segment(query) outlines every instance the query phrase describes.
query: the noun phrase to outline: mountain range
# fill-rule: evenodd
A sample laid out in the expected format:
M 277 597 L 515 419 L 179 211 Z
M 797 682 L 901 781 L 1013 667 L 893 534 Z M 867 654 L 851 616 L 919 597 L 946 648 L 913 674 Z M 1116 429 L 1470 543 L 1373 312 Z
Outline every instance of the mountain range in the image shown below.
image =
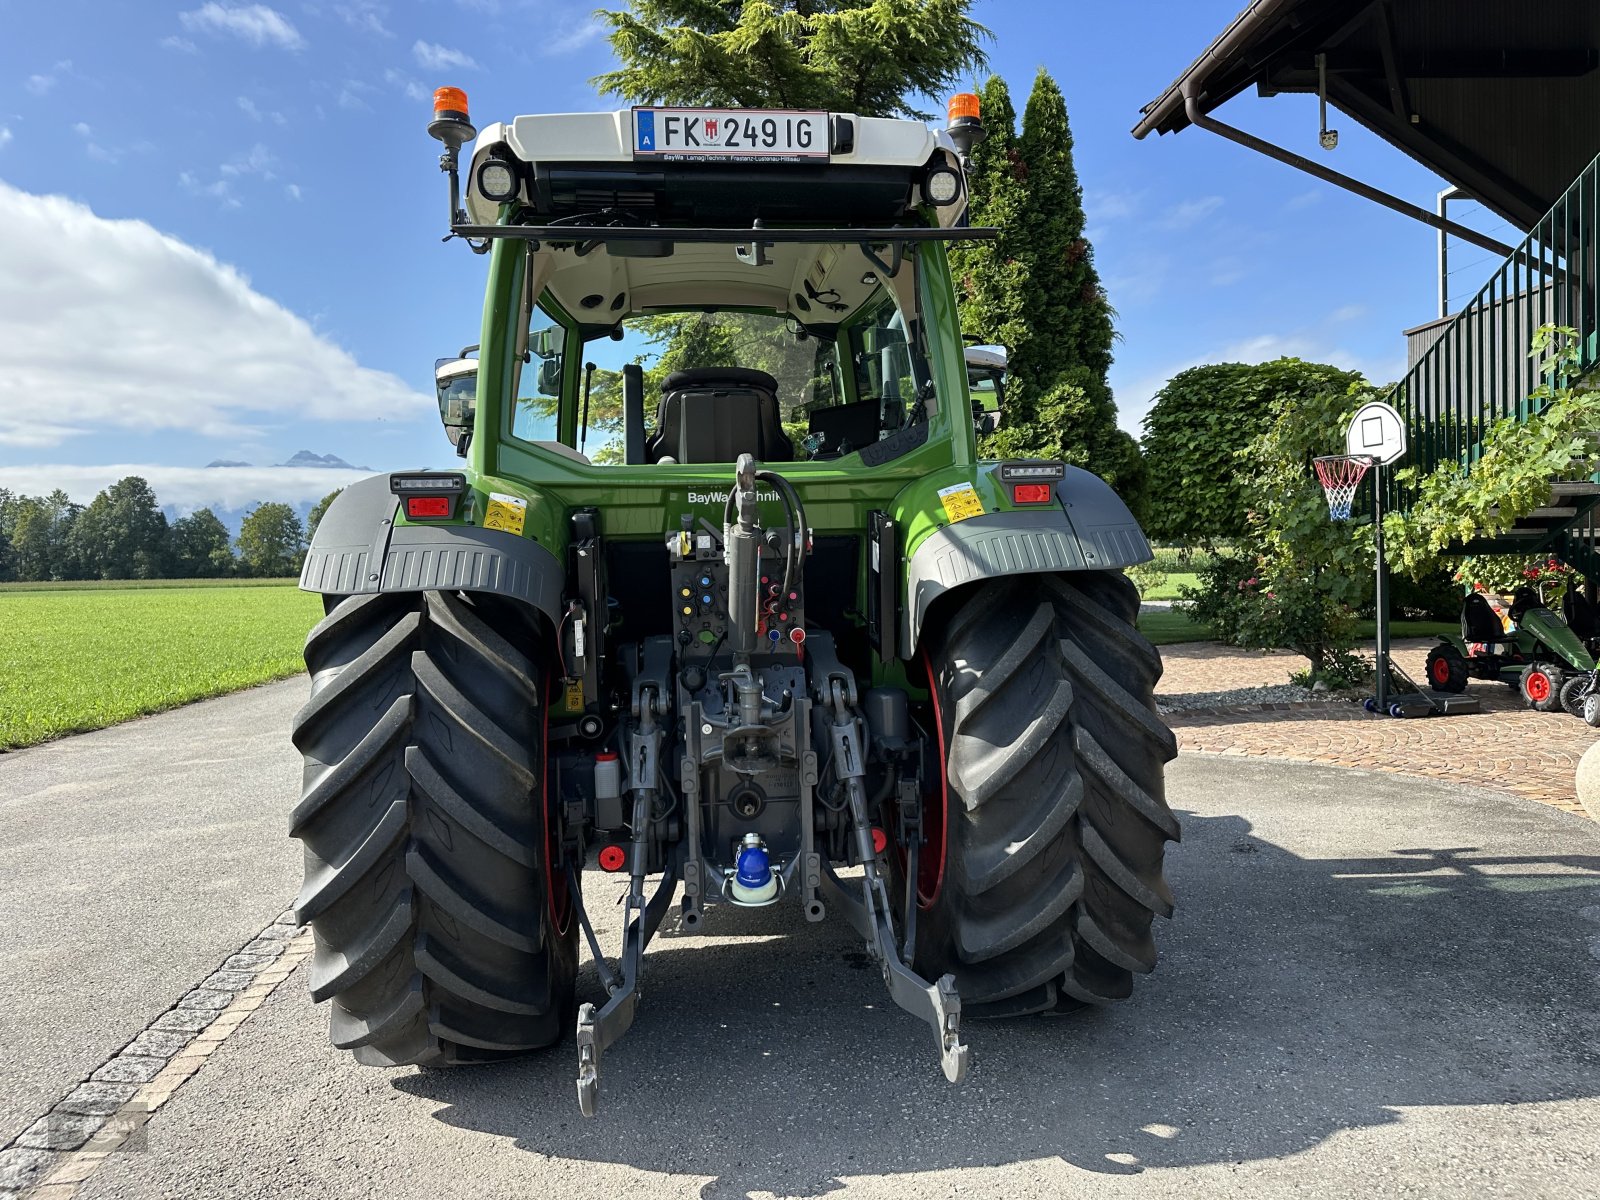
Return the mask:
M 370 467 L 352 465 L 334 454 L 321 455 L 305 450 L 299 450 L 286 462 L 271 465 L 279 467 L 312 467 L 349 470 L 372 471 Z M 241 461 L 218 459 L 206 464 L 206 468 L 228 468 L 251 467 L 255 464 Z

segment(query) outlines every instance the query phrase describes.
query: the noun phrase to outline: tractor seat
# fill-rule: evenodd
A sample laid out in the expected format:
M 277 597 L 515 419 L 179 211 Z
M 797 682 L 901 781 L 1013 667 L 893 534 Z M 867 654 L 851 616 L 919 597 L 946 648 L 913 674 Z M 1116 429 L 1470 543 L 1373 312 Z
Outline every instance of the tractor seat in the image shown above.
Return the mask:
M 793 461 L 793 445 L 783 430 L 777 399 L 777 381 L 764 371 L 731 367 L 708 367 L 673 372 L 665 381 L 656 419 L 656 432 L 645 446 L 650 462 L 703 463 L 734 463 L 740 454 L 748 452 L 764 463 Z
M 1499 617 L 1484 596 L 1478 593 L 1471 593 L 1464 601 L 1461 614 L 1461 629 L 1463 641 L 1482 644 L 1504 643 L 1513 640 L 1514 636 L 1506 631 Z
M 1569 585 L 1563 599 L 1563 615 L 1567 623 L 1578 637 L 1586 643 L 1600 637 L 1600 623 L 1597 619 L 1594 605 L 1585 597 L 1576 585 Z
M 1520 626 L 1530 610 L 1543 608 L 1544 606 L 1539 594 L 1535 589 L 1527 585 L 1515 588 L 1509 613 L 1513 623 Z

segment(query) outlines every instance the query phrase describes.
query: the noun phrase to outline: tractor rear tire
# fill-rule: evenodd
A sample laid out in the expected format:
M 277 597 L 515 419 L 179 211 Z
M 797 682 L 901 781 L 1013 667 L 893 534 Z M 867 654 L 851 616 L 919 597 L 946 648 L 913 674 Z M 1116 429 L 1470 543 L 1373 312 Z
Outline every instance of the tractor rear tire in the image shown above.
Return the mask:
M 1520 693 L 1529 706 L 1536 711 L 1548 713 L 1561 710 L 1560 694 L 1563 683 L 1563 673 L 1543 663 L 1532 663 L 1522 671 L 1518 686 Z
M 1430 686 L 1435 690 L 1451 693 L 1461 693 L 1466 690 L 1470 673 L 1466 659 L 1454 645 L 1444 642 L 1430 650 L 1426 662 L 1426 673 Z
M 1135 586 L 1118 572 L 1089 572 L 1060 576 L 1015 576 L 983 583 L 960 598 L 929 637 L 928 668 L 944 774 L 937 820 L 923 819 L 928 841 L 919 853 L 940 856 L 919 904 L 915 964 L 927 979 L 953 972 L 967 1013 L 985 1019 L 1065 1011 L 1128 997 L 1134 975 L 1150 972 L 1156 964 L 1151 918 L 1172 915 L 1173 899 L 1162 872 L 1165 842 L 1179 838 L 1179 824 L 1164 800 L 1164 764 L 1176 755 L 1175 739 L 1156 713 L 1152 691 L 1162 669 L 1159 654 L 1134 626 L 1140 601 Z
M 305 650 L 313 695 L 294 720 L 293 740 L 305 757 L 303 797 L 291 816 L 291 834 L 305 845 L 305 882 L 295 909 L 316 937 L 309 985 L 314 1001 L 331 1001 L 330 1040 L 368 1066 L 443 1065 L 499 1059 L 556 1043 L 573 1026 L 577 930 L 560 880 L 552 891 L 546 800 L 545 698 L 536 627 L 525 611 L 497 599 L 422 592 L 344 597 L 310 633 Z

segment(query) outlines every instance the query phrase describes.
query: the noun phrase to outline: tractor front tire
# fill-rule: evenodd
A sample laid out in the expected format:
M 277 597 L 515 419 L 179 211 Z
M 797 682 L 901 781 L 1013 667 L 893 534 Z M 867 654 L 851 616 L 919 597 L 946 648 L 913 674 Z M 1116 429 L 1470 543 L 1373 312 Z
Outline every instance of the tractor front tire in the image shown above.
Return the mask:
M 1431 687 L 1439 692 L 1461 693 L 1466 690 L 1470 673 L 1466 659 L 1452 643 L 1444 642 L 1430 650 L 1426 662 L 1426 673 Z
M 1157 955 L 1150 929 L 1154 915 L 1171 916 L 1174 901 L 1163 875 L 1164 844 L 1179 837 L 1179 824 L 1164 800 L 1164 764 L 1176 755 L 1175 739 L 1154 710 L 1153 689 L 1162 669 L 1158 653 L 1134 627 L 1140 597 L 1121 573 L 1087 572 L 1061 576 L 1017 576 L 983 583 L 958 599 L 929 637 L 928 670 L 945 780 L 920 854 L 937 856 L 937 867 L 922 874 L 914 961 L 927 979 L 953 972 L 967 1014 L 993 1018 L 1066 1011 L 1129 996 L 1134 975 L 1152 971 Z
M 1528 664 L 1521 674 L 1518 686 L 1523 699 L 1536 711 L 1548 713 L 1561 710 L 1560 694 L 1563 682 L 1563 673 L 1542 663 Z
M 496 599 L 423 592 L 342 598 L 312 631 L 304 648 L 313 694 L 294 721 L 293 740 L 305 758 L 303 797 L 291 816 L 291 834 L 304 844 L 305 880 L 295 911 L 314 930 L 315 948 L 309 975 L 313 1000 L 331 1002 L 330 1040 L 369 1066 L 440 1065 L 491 1060 L 552 1045 L 572 1027 L 577 956 L 576 928 L 562 881 L 550 879 L 551 841 L 547 824 L 544 681 L 539 669 L 537 627 L 525 611 Z

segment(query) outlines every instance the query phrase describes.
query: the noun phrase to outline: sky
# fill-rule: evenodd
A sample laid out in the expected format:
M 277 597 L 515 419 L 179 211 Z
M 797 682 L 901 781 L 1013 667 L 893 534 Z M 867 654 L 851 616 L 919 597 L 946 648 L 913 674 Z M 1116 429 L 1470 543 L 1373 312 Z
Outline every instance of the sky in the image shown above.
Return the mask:
M 36 494 L 60 485 L 81 502 L 122 474 L 145 474 L 163 502 L 182 508 L 259 499 L 308 502 L 347 478 L 312 468 L 271 469 L 303 448 L 377 470 L 451 464 L 432 398 L 432 360 L 478 340 L 485 261 L 441 239 L 448 207 L 435 144 L 425 133 L 434 86 L 466 88 L 477 126 L 523 113 L 622 108 L 587 82 L 614 62 L 590 3 L 555 0 L 381 0 L 122 2 L 0 0 L 0 381 L 0 487 Z M 1404 370 L 1404 330 L 1437 315 L 1436 244 L 1432 230 L 1199 130 L 1136 142 L 1129 133 L 1140 112 L 1234 16 L 1242 0 L 975 0 L 972 14 L 992 31 L 990 69 L 1008 79 L 1020 112 L 1036 71 L 1049 70 L 1066 95 L 1097 265 L 1119 319 L 1113 382 L 1122 426 L 1135 433 L 1151 398 L 1171 375 L 1197 363 L 1303 356 L 1391 380 Z M 1442 181 L 1341 116 L 1338 151 L 1319 151 L 1314 99 L 1242 95 L 1218 115 L 1429 208 Z M 1451 291 L 1469 296 L 1495 267 L 1484 252 L 1458 247 Z M 252 469 L 203 469 L 215 459 L 254 463 Z

